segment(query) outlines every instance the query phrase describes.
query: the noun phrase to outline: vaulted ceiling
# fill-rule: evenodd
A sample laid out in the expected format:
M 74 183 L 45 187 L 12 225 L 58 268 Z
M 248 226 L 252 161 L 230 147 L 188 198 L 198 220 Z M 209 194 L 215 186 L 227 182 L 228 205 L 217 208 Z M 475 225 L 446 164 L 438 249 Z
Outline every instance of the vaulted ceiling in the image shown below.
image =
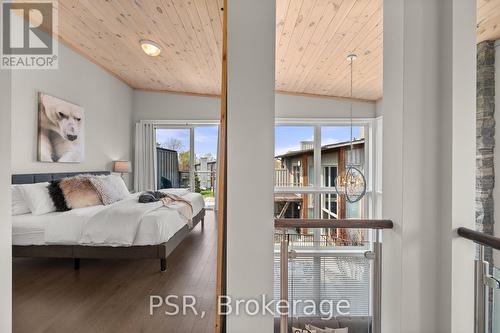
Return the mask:
M 59 39 L 74 50 L 101 66 L 134 88 L 158 91 L 173 91 L 217 95 L 220 91 L 222 32 L 222 0 L 59 0 Z M 383 0 L 277 0 L 276 21 L 276 90 L 286 92 L 343 97 L 349 97 L 349 64 L 345 57 L 353 51 L 358 57 L 354 64 L 354 78 L 353 97 L 361 99 L 374 100 L 382 98 Z M 500 37 L 500 0 L 478 0 L 478 41 Z M 147 57 L 139 46 L 140 39 L 151 39 L 162 46 L 163 51 L 159 57 Z

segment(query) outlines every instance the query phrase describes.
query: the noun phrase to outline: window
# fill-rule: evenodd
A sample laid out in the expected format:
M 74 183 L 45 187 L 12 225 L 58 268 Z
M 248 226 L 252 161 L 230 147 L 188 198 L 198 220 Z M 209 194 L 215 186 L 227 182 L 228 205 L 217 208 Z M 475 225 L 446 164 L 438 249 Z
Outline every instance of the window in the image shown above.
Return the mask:
M 338 219 L 337 210 L 337 193 L 326 193 L 321 195 L 321 215 L 323 219 Z M 323 175 L 322 186 L 329 188 L 334 188 L 337 175 L 337 166 L 323 166 Z
M 276 126 L 275 131 L 275 187 L 299 187 L 310 186 L 313 180 L 308 172 L 314 168 L 314 161 L 313 157 L 314 147 L 314 126 Z
M 317 305 L 323 300 L 331 300 L 335 303 L 341 300 L 349 302 L 349 316 L 370 316 L 370 261 L 361 254 L 347 254 L 322 256 L 303 254 L 290 261 L 288 276 L 289 282 L 289 301 L 292 305 L 293 300 L 314 300 Z M 274 299 L 279 299 L 280 290 L 279 285 L 280 277 L 279 254 L 274 259 Z M 289 319 L 293 325 L 296 316 L 301 316 L 305 315 L 304 306 L 296 306 L 296 312 L 291 314 Z M 338 316 L 342 314 L 338 313 L 334 314 Z
M 216 176 L 217 160 L 218 138 L 218 126 L 198 126 L 194 128 L 194 157 L 195 169 L 194 174 L 195 190 L 198 190 L 203 195 L 205 202 L 205 206 L 212 209 L 215 205 L 215 193 L 217 174 Z
M 321 219 L 368 218 L 373 217 L 370 210 L 372 197 L 369 188 L 365 197 L 360 202 L 350 203 L 336 194 L 335 183 L 338 174 L 344 170 L 347 165 L 352 165 L 362 170 L 369 184 L 369 135 L 372 126 L 368 123 L 354 126 L 352 133 L 353 142 L 351 146 L 351 128 L 343 124 L 328 126 L 317 125 L 309 126 L 276 126 L 276 133 L 276 159 L 275 166 L 277 175 L 279 171 L 290 174 L 290 179 L 276 177 L 275 188 L 275 215 L 285 218 L 317 218 Z M 369 233 L 364 230 L 352 229 L 318 228 L 298 228 L 288 231 L 289 248 L 295 250 L 294 257 L 290 259 L 288 272 L 289 286 L 289 301 L 311 299 L 318 304 L 323 300 L 348 301 L 350 305 L 350 315 L 359 316 L 371 316 L 370 301 L 370 275 L 371 265 L 369 260 L 364 257 L 364 252 L 370 249 Z M 276 234 L 275 281 L 275 297 L 279 300 L 279 244 L 282 234 Z M 293 325 L 295 316 L 304 315 L 304 308 L 298 306 L 295 313 L 291 314 L 290 319 Z
M 280 193 L 288 193 L 301 196 L 303 204 L 300 211 L 300 218 L 320 218 L 329 219 L 360 218 L 365 217 L 367 201 L 355 204 L 350 204 L 336 194 L 335 183 L 338 174 L 344 170 L 346 166 L 351 165 L 356 167 L 366 174 L 365 161 L 368 149 L 366 137 L 368 126 L 355 125 L 351 130 L 350 126 L 342 125 L 329 126 L 311 125 L 277 125 L 275 140 L 275 192 Z M 283 207 L 276 205 L 275 216 L 279 216 Z M 351 145 L 351 135 L 353 141 Z M 286 207 L 291 207 L 291 203 Z
M 293 186 L 301 186 L 301 170 L 300 165 L 296 164 L 292 166 L 292 174 Z
M 191 188 L 191 179 L 190 175 L 191 163 L 191 137 L 189 128 L 165 128 L 161 127 L 156 129 L 156 134 L 157 174 L 157 189 L 170 188 Z

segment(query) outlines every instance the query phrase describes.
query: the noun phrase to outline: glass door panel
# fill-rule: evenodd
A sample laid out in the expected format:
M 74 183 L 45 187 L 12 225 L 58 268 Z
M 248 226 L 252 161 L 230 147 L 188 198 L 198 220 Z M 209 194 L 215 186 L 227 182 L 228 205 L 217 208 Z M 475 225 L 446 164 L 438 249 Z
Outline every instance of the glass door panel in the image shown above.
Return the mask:
M 203 195 L 205 202 L 205 207 L 213 209 L 215 205 L 215 198 L 217 174 L 217 160 L 218 138 L 218 126 L 200 126 L 194 128 L 194 154 L 195 158 L 194 165 L 194 183 L 195 191 Z
M 157 173 L 157 189 L 180 188 L 186 188 L 191 189 L 191 174 L 190 170 L 191 166 L 191 136 L 189 128 L 157 128 L 156 133 Z

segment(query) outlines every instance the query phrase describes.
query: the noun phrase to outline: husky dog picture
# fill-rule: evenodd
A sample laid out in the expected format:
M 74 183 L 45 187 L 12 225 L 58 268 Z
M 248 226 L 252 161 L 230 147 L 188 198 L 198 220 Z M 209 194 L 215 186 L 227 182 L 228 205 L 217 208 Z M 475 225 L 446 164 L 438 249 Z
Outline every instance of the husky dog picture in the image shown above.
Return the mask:
M 38 160 L 42 162 L 60 162 L 75 163 L 82 162 L 84 158 L 84 109 L 79 106 L 50 95 L 39 93 L 38 98 Z

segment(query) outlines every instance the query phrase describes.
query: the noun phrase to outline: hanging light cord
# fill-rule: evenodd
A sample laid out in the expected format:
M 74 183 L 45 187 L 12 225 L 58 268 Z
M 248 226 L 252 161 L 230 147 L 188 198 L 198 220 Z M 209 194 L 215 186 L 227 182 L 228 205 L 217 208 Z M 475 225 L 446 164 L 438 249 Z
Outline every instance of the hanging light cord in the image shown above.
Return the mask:
M 350 106 L 350 140 L 351 138 L 350 150 L 354 149 L 353 148 L 353 105 L 352 101 L 353 93 L 353 67 L 354 55 L 349 55 L 350 61 L 350 99 L 351 97 Z

